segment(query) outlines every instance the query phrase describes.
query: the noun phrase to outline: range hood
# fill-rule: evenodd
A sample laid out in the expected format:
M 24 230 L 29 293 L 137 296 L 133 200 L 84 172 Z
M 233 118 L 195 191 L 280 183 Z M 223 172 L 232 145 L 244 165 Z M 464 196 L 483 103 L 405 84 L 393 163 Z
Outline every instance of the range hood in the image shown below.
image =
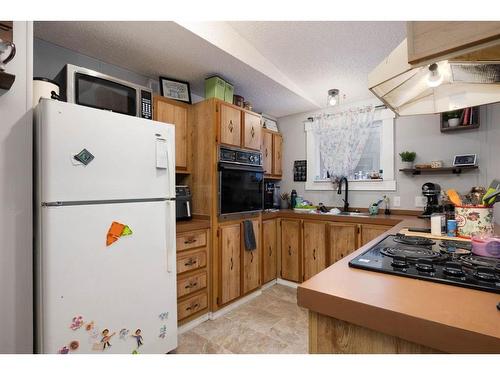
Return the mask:
M 469 51 L 463 50 L 455 53 L 446 60 L 438 61 L 434 63 L 418 66 L 408 64 L 407 40 L 405 39 L 386 59 L 368 75 L 369 90 L 399 116 L 438 113 L 496 102 L 500 102 L 500 41 L 494 41 L 487 44 L 480 50 Z

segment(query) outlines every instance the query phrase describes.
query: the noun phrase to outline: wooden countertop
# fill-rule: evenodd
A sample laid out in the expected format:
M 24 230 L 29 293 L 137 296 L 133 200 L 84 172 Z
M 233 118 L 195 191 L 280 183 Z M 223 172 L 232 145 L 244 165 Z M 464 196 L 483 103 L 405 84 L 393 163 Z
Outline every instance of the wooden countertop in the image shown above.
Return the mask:
M 274 213 L 264 213 L 262 218 L 283 217 L 307 218 L 313 220 L 323 220 L 394 225 L 390 230 L 308 280 L 298 287 L 298 304 L 313 311 L 377 331 L 446 352 L 457 353 L 500 353 L 500 311 L 495 307 L 500 301 L 500 294 L 491 293 L 431 282 L 351 268 L 347 265 L 349 261 L 389 234 L 395 234 L 405 227 L 428 227 L 430 222 L 416 217 L 401 215 L 366 217 L 346 217 L 312 214 L 298 214 L 288 210 Z
M 176 232 L 178 233 L 191 231 L 210 228 L 210 220 L 206 219 L 200 219 L 194 218 L 188 221 L 180 221 L 176 222 Z

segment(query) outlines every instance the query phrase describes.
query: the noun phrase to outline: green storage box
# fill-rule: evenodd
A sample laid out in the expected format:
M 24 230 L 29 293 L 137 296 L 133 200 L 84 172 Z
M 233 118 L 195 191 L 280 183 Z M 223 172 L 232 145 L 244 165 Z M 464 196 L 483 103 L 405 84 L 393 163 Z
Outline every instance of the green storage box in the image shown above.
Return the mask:
M 205 79 L 205 99 L 212 98 L 217 98 L 225 101 L 225 96 L 226 82 L 221 78 L 217 76 L 213 76 Z
M 232 104 L 233 102 L 234 86 L 231 84 L 227 82 L 225 82 L 225 89 L 224 100 L 227 102 Z

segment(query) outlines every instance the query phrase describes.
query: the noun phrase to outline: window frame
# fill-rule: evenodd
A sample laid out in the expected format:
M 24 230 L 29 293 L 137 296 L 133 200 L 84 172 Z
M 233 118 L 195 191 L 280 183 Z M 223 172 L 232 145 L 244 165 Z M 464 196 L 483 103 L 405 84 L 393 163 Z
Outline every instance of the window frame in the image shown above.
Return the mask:
M 374 181 L 372 180 L 349 180 L 349 190 L 358 191 L 396 191 L 395 166 L 394 130 L 395 114 L 389 109 L 375 110 L 373 121 L 382 121 L 382 134 L 381 157 L 380 164 L 383 171 L 383 180 Z M 305 185 L 305 190 L 320 191 L 332 191 L 337 189 L 330 180 L 324 181 L 315 181 L 314 179 L 319 161 L 319 148 L 316 144 L 315 138 L 312 133 L 312 126 L 310 122 L 306 122 L 304 126 L 304 130 L 306 134 L 306 155 L 308 167 L 307 170 L 307 179 Z

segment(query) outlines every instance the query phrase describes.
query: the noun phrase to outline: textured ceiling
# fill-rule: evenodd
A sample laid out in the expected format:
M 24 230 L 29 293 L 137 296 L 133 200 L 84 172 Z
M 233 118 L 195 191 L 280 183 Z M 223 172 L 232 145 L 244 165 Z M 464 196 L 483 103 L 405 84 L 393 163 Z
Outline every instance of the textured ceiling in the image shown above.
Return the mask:
M 203 96 L 204 79 L 211 74 L 219 74 L 235 85 L 235 93 L 243 96 L 252 102 L 255 110 L 278 117 L 318 109 L 309 99 L 321 104 L 326 103 L 326 93 L 329 88 L 337 88 L 347 95 L 348 102 L 372 96 L 367 89 L 367 74 L 405 38 L 405 22 L 228 22 L 230 26 L 253 46 L 266 59 L 306 94 L 307 98 L 296 91 L 291 90 L 252 66 L 250 61 L 242 61 L 175 23 L 166 22 L 35 22 L 35 37 L 151 77 L 165 76 L 190 81 L 193 93 Z

